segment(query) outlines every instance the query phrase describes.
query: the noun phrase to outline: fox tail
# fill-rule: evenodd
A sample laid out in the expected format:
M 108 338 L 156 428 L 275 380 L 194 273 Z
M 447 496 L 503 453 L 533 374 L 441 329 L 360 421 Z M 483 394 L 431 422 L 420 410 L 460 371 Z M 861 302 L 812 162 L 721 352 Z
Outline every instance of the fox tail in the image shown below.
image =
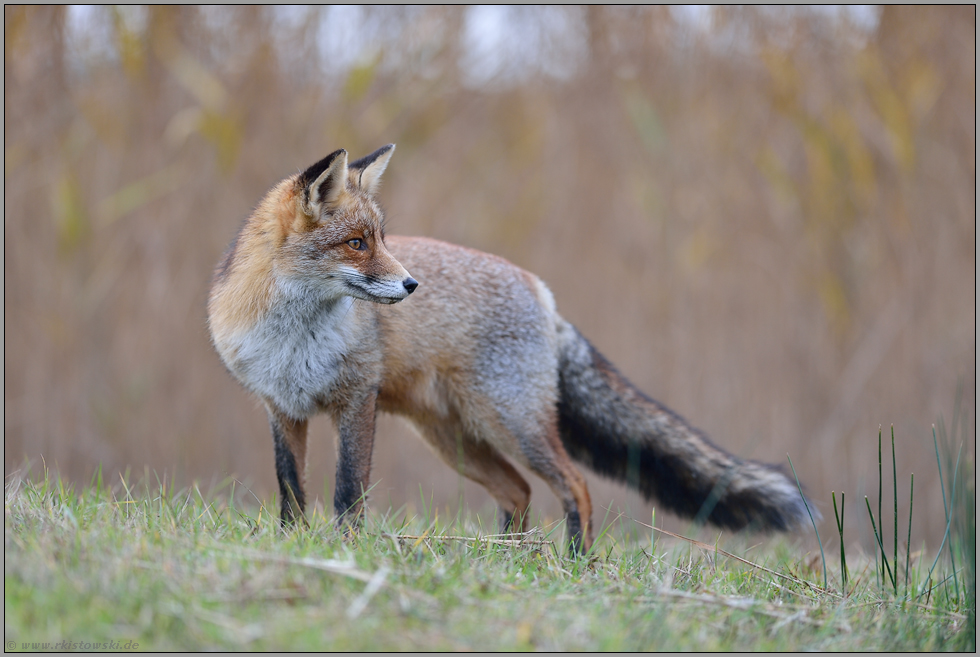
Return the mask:
M 689 426 L 680 416 L 643 394 L 611 365 L 572 325 L 562 320 L 559 329 L 559 426 L 563 444 L 571 457 L 599 474 L 617 480 L 640 492 L 649 501 L 656 501 L 678 515 L 732 530 L 789 531 L 801 526 L 808 516 L 804 501 L 796 485 L 779 467 L 739 458 L 714 445 L 699 431 Z

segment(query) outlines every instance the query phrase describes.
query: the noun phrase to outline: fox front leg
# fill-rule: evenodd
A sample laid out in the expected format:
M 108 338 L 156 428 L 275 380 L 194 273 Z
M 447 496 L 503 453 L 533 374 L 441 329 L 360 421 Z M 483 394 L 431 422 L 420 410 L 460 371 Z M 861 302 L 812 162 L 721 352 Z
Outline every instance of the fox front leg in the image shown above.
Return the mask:
M 337 523 L 341 528 L 356 529 L 361 522 L 364 502 L 369 485 L 375 428 L 377 391 L 371 391 L 341 411 L 337 417 L 337 425 L 339 437 L 334 508 L 337 515 Z
M 275 464 L 281 499 L 281 523 L 285 526 L 292 525 L 297 517 L 303 517 L 305 505 L 305 477 L 307 432 L 308 424 L 307 420 L 293 420 L 270 405 L 266 405 L 274 442 Z

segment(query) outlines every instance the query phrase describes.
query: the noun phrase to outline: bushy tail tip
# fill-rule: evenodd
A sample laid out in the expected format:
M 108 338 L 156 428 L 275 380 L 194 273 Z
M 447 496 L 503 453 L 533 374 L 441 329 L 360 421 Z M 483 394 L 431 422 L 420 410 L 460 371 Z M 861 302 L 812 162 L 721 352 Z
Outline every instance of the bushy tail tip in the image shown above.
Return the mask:
M 559 402 L 559 427 L 564 446 L 571 457 L 601 475 L 615 479 L 639 491 L 648 501 L 655 501 L 676 514 L 732 530 L 791 531 L 806 525 L 810 515 L 795 483 L 778 467 L 738 458 L 715 445 L 674 412 L 643 394 L 615 369 L 588 341 L 566 322 L 560 327 Z

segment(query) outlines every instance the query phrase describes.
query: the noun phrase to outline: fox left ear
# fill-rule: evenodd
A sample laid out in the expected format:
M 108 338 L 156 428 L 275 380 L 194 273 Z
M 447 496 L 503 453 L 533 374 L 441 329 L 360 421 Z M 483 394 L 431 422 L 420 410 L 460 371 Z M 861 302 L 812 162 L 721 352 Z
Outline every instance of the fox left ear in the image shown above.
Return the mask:
M 378 149 L 372 153 L 349 164 L 349 169 L 351 177 L 358 187 L 363 190 L 369 195 L 374 196 L 379 186 L 381 177 L 395 148 L 395 144 L 389 144 Z
M 339 149 L 307 169 L 297 178 L 297 185 L 301 188 L 303 196 L 303 209 L 307 214 L 315 219 L 319 218 L 321 206 L 331 206 L 336 204 L 345 188 L 348 167 L 347 162 L 347 152 L 343 149 Z

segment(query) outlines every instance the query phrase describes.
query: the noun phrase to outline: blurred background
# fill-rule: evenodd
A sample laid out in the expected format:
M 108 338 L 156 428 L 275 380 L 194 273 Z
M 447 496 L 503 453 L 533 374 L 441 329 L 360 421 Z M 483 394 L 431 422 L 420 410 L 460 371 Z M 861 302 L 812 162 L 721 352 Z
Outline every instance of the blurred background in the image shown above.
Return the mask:
M 271 438 L 263 409 L 226 372 L 209 343 L 204 307 L 211 272 L 243 219 L 271 186 L 342 146 L 355 158 L 391 141 L 398 145 L 380 194 L 391 234 L 425 235 L 492 252 L 538 274 L 553 289 L 560 311 L 635 383 L 739 455 L 786 465 L 787 452 L 825 519 L 821 533 L 834 533 L 830 491 L 846 492 L 850 539 L 870 549 L 873 540 L 861 496 L 877 497 L 877 432 L 895 425 L 902 519 L 908 514 L 909 472 L 915 472 L 914 544 L 938 547 L 945 524 L 930 427 L 940 419 L 971 461 L 976 450 L 976 7 L 796 8 L 262 7 L 14 7 L 4 7 L 4 461 L 7 475 L 30 463 L 86 484 L 100 465 L 109 482 L 128 470 L 207 486 L 233 475 L 267 502 L 276 490 Z M 376 444 L 372 509 L 455 513 L 460 501 L 489 520 L 493 507 L 485 493 L 442 464 L 397 418 L 383 418 Z M 335 440 L 331 424 L 320 417 L 311 426 L 308 486 L 320 507 L 332 495 Z M 611 509 L 650 522 L 650 506 L 624 489 L 589 476 L 597 522 Z M 528 475 L 539 520 L 560 518 L 558 502 L 539 478 Z

